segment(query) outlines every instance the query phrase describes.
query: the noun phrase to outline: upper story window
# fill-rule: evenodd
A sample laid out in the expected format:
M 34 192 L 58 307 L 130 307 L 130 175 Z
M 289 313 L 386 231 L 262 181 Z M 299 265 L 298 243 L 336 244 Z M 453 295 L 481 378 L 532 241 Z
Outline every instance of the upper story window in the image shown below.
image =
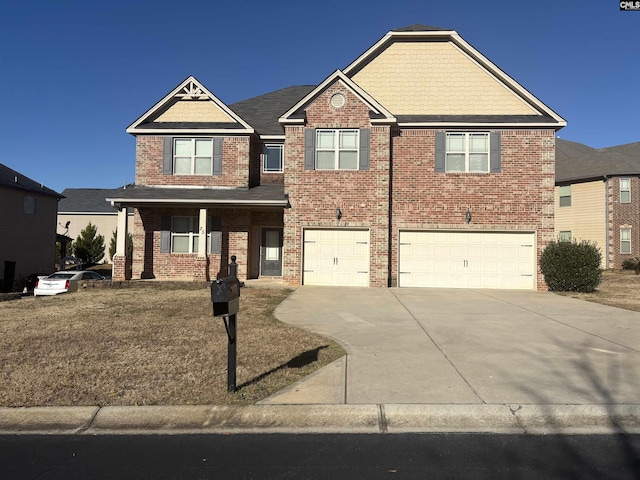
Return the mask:
M 284 149 L 283 145 L 279 144 L 267 144 L 265 146 L 263 158 L 263 172 L 268 173 L 279 173 L 283 172 L 283 153 Z
M 370 128 L 354 129 L 317 129 L 309 128 L 305 130 L 304 153 L 304 170 L 370 170 L 370 138 L 371 132 Z
M 35 215 L 36 211 L 36 198 L 32 196 L 28 195 L 24 195 L 24 204 L 23 208 L 24 214 L 31 215 Z
M 489 173 L 489 133 L 447 133 L 446 138 L 445 172 L 470 172 Z
M 567 206 L 571 206 L 571 185 L 568 185 L 564 186 L 560 186 L 559 189 L 559 206 L 562 207 Z
M 631 178 L 620 178 L 620 203 L 631 203 Z
M 163 175 L 222 175 L 222 138 L 208 138 L 204 137 L 188 138 L 165 137 L 163 148 Z
M 316 169 L 321 170 L 358 170 L 359 164 L 359 129 L 320 129 L 316 131 Z
M 457 132 L 436 132 L 435 141 L 435 172 L 458 173 L 501 173 L 501 132 Z

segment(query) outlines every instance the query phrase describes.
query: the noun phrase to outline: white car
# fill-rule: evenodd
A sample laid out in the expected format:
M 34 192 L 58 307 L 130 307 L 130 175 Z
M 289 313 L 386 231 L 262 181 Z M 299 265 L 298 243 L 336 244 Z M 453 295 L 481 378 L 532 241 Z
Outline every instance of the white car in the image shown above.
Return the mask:
M 91 271 L 59 271 L 38 280 L 34 289 L 34 296 L 39 296 L 54 295 L 64 293 L 78 291 L 78 281 L 88 280 L 107 280 L 107 278 L 102 276 L 95 272 Z

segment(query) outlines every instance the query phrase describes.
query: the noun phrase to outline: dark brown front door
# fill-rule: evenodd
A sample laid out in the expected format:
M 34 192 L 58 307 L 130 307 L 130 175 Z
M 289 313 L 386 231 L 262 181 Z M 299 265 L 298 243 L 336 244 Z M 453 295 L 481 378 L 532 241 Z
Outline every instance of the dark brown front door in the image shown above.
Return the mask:
M 260 275 L 265 276 L 282 276 L 282 254 L 283 232 L 283 228 L 264 228 L 262 231 L 262 239 L 260 251 L 261 262 L 260 267 Z

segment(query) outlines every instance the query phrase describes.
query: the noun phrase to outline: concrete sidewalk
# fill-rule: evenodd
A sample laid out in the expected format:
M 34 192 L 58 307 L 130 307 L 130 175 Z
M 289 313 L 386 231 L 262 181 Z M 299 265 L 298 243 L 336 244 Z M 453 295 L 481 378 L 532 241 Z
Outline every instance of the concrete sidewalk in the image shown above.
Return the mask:
M 541 292 L 475 290 L 381 289 L 299 287 L 275 312 L 281 320 L 334 338 L 344 346 L 348 355 L 256 405 L 244 407 L 226 406 L 200 406 L 0 408 L 0 434 L 31 433 L 82 434 L 127 434 L 315 432 L 383 433 L 406 432 L 579 433 L 640 433 L 640 314 Z

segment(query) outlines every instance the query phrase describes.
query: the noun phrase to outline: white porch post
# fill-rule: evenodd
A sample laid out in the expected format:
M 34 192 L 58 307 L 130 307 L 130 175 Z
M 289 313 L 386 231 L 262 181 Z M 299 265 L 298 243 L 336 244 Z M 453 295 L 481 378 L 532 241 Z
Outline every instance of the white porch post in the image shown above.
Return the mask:
M 115 256 L 119 256 L 126 257 L 126 240 L 128 235 L 127 226 L 127 207 L 120 207 L 118 212 L 117 231 L 116 251 Z
M 198 248 L 198 257 L 203 258 L 207 256 L 207 247 L 206 249 L 207 241 L 207 231 L 208 227 L 207 222 L 207 208 L 201 208 L 199 215 L 199 225 Z

